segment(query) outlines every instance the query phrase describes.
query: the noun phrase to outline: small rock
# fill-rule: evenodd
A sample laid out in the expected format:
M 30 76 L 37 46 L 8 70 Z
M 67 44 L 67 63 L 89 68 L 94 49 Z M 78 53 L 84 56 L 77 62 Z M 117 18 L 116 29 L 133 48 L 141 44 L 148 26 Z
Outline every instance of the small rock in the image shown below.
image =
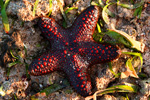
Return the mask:
M 143 95 L 150 95 L 150 77 L 149 79 L 140 81 L 141 88 L 140 91 Z

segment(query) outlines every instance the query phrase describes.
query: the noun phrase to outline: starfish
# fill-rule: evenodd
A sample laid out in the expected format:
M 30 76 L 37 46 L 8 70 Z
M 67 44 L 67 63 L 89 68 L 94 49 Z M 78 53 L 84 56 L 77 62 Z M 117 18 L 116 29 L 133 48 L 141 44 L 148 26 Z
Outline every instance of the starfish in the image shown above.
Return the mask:
M 92 94 L 92 89 L 90 77 L 87 72 L 88 67 L 92 66 L 92 65 L 100 63 L 109 62 L 119 57 L 120 53 L 119 54 L 119 49 L 117 46 L 108 44 L 101 44 L 94 41 L 92 36 L 94 32 L 98 20 L 99 14 L 99 10 L 97 6 L 90 6 L 80 14 L 74 22 L 72 26 L 66 29 L 60 26 L 53 18 L 43 17 L 41 18 L 39 22 L 39 26 L 41 30 L 43 35 L 49 40 L 52 46 L 52 48 L 49 53 L 46 53 L 42 55 L 31 63 L 29 67 L 29 73 L 32 75 L 42 75 L 55 71 L 61 71 L 65 72 L 69 79 L 71 84 L 76 91 L 81 95 L 85 97 Z

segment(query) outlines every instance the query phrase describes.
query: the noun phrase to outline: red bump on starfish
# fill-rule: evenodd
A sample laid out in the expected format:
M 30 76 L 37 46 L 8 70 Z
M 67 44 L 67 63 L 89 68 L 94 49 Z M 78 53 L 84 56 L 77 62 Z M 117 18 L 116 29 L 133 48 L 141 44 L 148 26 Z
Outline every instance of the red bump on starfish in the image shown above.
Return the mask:
M 98 20 L 99 14 L 99 8 L 96 6 L 90 6 L 79 15 L 70 28 L 65 29 L 58 24 L 53 18 L 43 17 L 41 18 L 39 22 L 39 26 L 41 30 L 43 35 L 52 43 L 52 48 L 49 53 L 44 54 L 32 62 L 29 67 L 29 73 L 32 75 L 42 75 L 53 72 L 54 71 L 60 70 L 64 72 L 65 72 L 69 79 L 71 84 L 76 91 L 81 95 L 85 97 L 92 94 L 92 89 L 90 77 L 87 71 L 87 68 L 95 64 L 100 63 L 109 62 L 119 57 L 120 53 L 118 52 L 119 48 L 116 46 L 108 44 L 100 44 L 95 42 L 92 37 L 93 34 Z

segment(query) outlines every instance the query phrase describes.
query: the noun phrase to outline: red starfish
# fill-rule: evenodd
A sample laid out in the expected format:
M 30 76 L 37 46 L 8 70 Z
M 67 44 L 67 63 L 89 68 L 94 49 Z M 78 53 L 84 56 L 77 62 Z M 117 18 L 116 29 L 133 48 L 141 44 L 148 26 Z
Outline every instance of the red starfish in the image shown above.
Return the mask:
M 87 96 L 91 94 L 91 88 L 92 90 L 90 78 L 87 72 L 88 67 L 98 63 L 108 62 L 113 60 L 117 58 L 119 55 L 119 51 L 118 53 L 119 48 L 113 45 L 107 44 L 101 44 L 94 42 L 92 36 L 96 26 L 96 24 L 98 20 L 99 15 L 99 11 L 97 6 L 90 6 L 80 14 L 80 15 L 75 21 L 73 25 L 69 28 L 65 29 L 58 24 L 57 24 L 55 20 L 51 18 L 43 17 L 39 22 L 40 29 L 42 30 L 42 34 L 52 42 L 52 49 L 50 53 L 44 54 L 38 58 L 34 60 L 30 66 L 29 65 L 29 70 L 30 74 L 35 75 L 41 75 L 49 73 L 58 70 L 64 71 L 67 75 L 70 81 L 72 86 L 74 87 L 77 92 L 83 96 Z

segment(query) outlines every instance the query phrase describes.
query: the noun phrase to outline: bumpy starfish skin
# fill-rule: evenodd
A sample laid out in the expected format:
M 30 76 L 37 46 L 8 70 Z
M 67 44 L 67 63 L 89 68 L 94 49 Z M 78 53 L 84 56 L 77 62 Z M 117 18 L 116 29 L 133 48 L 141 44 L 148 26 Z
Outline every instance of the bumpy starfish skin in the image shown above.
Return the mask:
M 58 24 L 57 24 L 55 20 L 51 18 L 43 17 L 39 22 L 39 26 L 41 30 L 43 35 L 52 43 L 52 49 L 50 53 L 44 54 L 38 58 L 34 60 L 30 66 L 29 65 L 29 70 L 30 74 L 35 75 L 41 75 L 49 73 L 58 70 L 64 71 L 67 75 L 70 81 L 72 86 L 74 87 L 77 92 L 83 96 L 87 96 L 91 94 L 91 88 L 92 90 L 91 82 L 90 78 L 87 72 L 87 68 L 92 65 L 98 63 L 108 62 L 113 60 L 117 58 L 119 55 L 119 51 L 118 53 L 119 48 L 116 46 L 108 44 L 101 44 L 94 42 L 92 36 L 94 32 L 96 26 L 97 20 L 98 22 L 99 11 L 97 6 L 91 6 L 84 10 L 75 21 L 73 25 L 69 28 L 65 29 Z

